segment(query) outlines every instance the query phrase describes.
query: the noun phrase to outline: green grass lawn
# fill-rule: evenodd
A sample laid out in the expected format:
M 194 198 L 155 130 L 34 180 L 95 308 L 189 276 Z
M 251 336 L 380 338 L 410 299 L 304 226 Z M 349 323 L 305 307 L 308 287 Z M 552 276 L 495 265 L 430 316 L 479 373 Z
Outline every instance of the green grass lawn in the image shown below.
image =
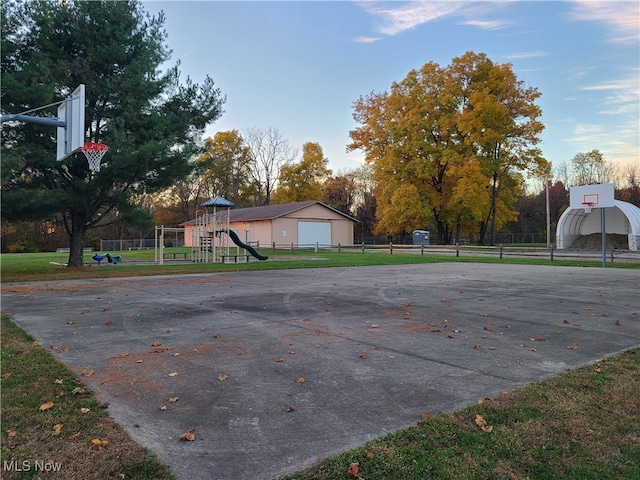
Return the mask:
M 211 272 L 279 269 L 411 264 L 449 262 L 488 263 L 599 267 L 602 261 L 555 258 L 553 262 L 548 258 L 538 257 L 522 257 L 506 256 L 501 259 L 497 256 L 474 255 L 473 250 L 466 250 L 460 257 L 450 254 L 441 254 L 431 251 L 422 255 L 418 249 L 406 251 L 395 249 L 391 254 L 388 246 L 365 250 L 364 254 L 359 247 L 350 249 L 343 248 L 340 253 L 335 250 L 321 250 L 315 253 L 313 249 L 260 249 L 260 253 L 270 256 L 267 261 L 254 260 L 248 263 L 196 263 L 188 260 L 176 262 L 167 259 L 163 265 L 154 264 L 154 250 L 113 251 L 111 255 L 121 255 L 125 262 L 114 265 L 103 260 L 100 266 L 91 258 L 92 254 L 86 253 L 84 257 L 85 266 L 74 268 L 65 267 L 64 263 L 68 260 L 68 253 L 33 253 L 3 254 L 0 258 L 1 282 L 75 279 L 172 274 L 204 273 Z M 607 266 L 611 268 L 640 268 L 640 263 L 618 262 Z M 190 254 L 191 248 L 167 248 L 164 253 L 183 252 Z

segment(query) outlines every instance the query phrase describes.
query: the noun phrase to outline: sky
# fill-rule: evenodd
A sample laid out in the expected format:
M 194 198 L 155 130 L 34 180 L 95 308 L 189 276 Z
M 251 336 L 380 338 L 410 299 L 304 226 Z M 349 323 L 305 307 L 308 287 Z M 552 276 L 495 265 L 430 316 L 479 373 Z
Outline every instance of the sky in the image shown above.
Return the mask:
M 555 166 L 569 162 L 578 153 L 599 149 L 607 160 L 623 169 L 640 163 L 640 2 L 607 0 L 523 1 L 516 0 L 488 1 L 212 1 L 142 1 L 144 11 L 156 15 L 161 9 L 166 17 L 167 46 L 172 50 L 169 66 L 179 61 L 182 74 L 200 84 L 208 74 L 226 97 L 223 116 L 205 130 L 207 138 L 220 131 L 275 127 L 301 153 L 304 142 L 319 142 L 334 174 L 359 168 L 365 160 L 363 151 L 346 152 L 350 131 L 359 126 L 353 119 L 353 103 L 361 96 L 389 90 L 393 82 L 400 82 L 412 70 L 432 61 L 444 67 L 468 51 L 485 54 L 495 63 L 510 63 L 518 79 L 541 92 L 538 102 L 545 127 L 539 146 L 544 157 Z

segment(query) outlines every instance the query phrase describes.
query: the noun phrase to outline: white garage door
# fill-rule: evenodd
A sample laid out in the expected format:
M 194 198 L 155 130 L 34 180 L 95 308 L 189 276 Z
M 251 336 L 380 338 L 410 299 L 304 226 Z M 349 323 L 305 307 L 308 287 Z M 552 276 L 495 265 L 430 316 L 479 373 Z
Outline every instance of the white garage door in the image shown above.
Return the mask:
M 331 222 L 306 222 L 300 221 L 298 224 L 298 244 L 301 246 L 311 246 L 316 244 L 316 242 L 321 245 L 331 245 Z

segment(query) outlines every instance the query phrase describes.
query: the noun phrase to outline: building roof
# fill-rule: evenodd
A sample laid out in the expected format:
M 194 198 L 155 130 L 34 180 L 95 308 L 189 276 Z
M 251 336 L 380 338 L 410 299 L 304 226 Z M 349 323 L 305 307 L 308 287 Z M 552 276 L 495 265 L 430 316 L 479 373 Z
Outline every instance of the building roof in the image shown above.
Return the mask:
M 353 221 L 358 222 L 358 220 L 321 202 L 313 200 L 298 202 L 283 204 L 276 204 L 263 206 L 232 209 L 229 212 L 229 222 L 242 222 L 266 220 L 272 220 L 289 214 L 313 205 L 318 204 L 337 213 L 346 218 Z M 191 220 L 180 225 L 188 225 L 195 224 L 195 220 Z

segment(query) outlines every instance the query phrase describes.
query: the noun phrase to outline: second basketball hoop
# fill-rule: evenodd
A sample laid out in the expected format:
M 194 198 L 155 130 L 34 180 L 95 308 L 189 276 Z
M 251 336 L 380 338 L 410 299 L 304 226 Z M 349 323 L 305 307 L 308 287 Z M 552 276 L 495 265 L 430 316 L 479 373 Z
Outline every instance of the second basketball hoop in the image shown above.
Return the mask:
M 101 160 L 108 150 L 108 146 L 104 144 L 100 143 L 89 142 L 85 142 L 83 146 L 79 149 L 85 156 L 87 158 L 89 165 L 89 169 L 93 172 L 97 172 L 100 170 Z

